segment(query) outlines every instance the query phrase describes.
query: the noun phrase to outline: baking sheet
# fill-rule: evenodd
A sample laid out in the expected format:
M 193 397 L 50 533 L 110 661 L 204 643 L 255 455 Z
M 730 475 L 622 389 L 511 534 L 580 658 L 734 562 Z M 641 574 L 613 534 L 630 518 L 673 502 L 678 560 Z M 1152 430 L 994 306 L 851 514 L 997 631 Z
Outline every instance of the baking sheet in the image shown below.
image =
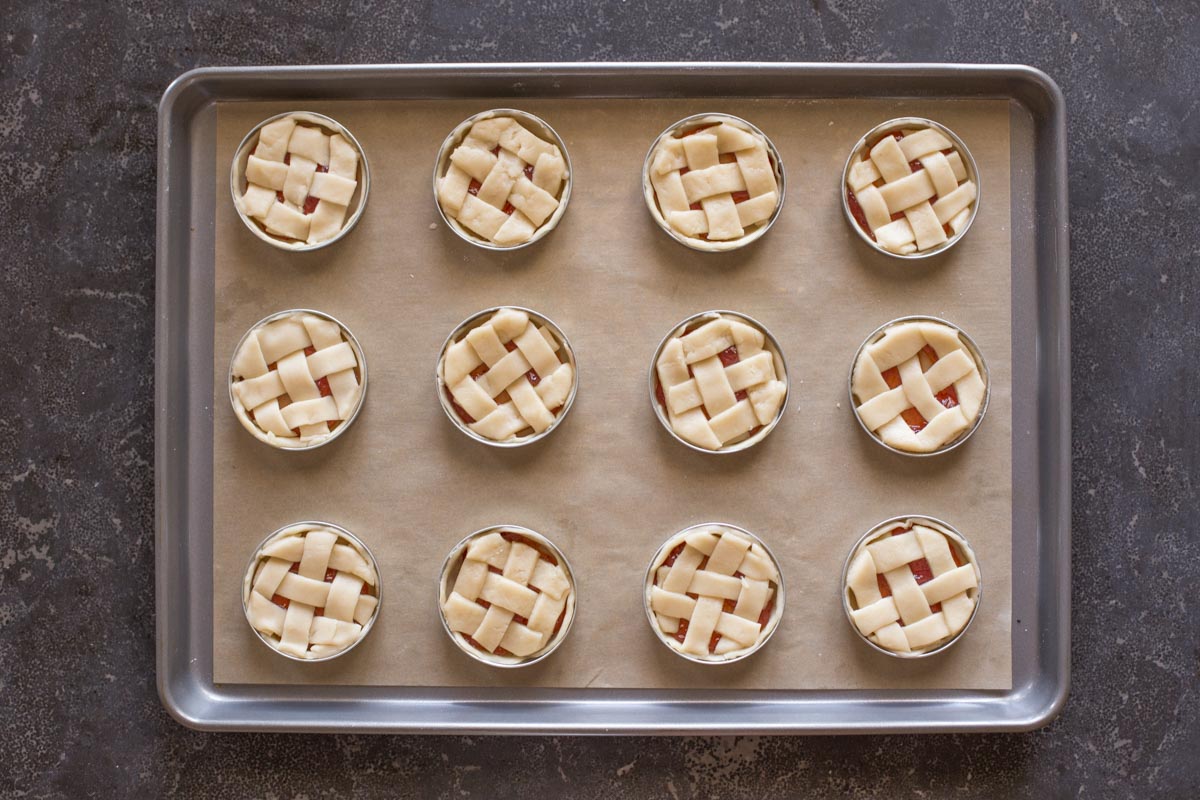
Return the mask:
M 576 178 L 570 207 L 556 231 L 530 249 L 508 254 L 487 253 L 460 240 L 439 222 L 429 186 L 433 160 L 444 135 L 460 120 L 495 103 L 462 100 L 304 104 L 338 119 L 357 135 L 372 163 L 372 195 L 360 226 L 336 246 L 306 255 L 265 248 L 241 224 L 226 193 L 216 194 L 215 227 L 213 680 L 217 683 L 306 683 L 347 685 L 829 689 L 1010 687 L 1011 396 L 1008 101 L 732 101 L 541 100 L 520 103 L 558 129 L 571 152 Z M 980 613 L 967 637 L 943 656 L 903 663 L 873 652 L 856 640 L 841 611 L 838 581 L 846 551 L 865 529 L 896 513 L 927 513 L 955 524 L 976 547 L 985 581 Z M 661 430 L 646 397 L 646 371 L 658 340 L 683 316 L 717 306 L 743 311 L 765 323 L 781 342 L 793 385 L 786 417 L 764 443 L 742 454 L 715 458 L 688 451 Z M 567 553 L 578 579 L 579 616 L 570 637 L 552 658 L 529 669 L 501 672 L 466 659 L 446 637 L 436 616 L 436 573 L 448 548 L 469 531 L 497 522 L 524 524 L 549 536 Z M 433 372 L 441 342 L 457 322 L 482 307 L 507 303 L 531 306 L 554 319 L 572 340 L 580 366 L 581 390 L 571 416 L 551 437 L 530 447 L 504 452 L 469 441 L 445 420 L 435 394 Z M 667 535 L 709 519 L 739 524 L 764 538 L 780 559 L 789 602 L 776 637 L 750 660 L 718 669 L 686 663 L 663 648 L 646 625 L 639 594 L 646 563 Z M 980 167 L 983 204 L 970 234 L 948 254 L 916 265 L 873 254 L 846 230 L 837 189 L 846 148 L 877 121 L 904 114 L 931 115 L 964 137 Z M 885 320 L 911 313 L 932 313 L 962 324 L 978 342 L 992 374 L 989 414 L 969 444 L 940 458 L 916 460 L 888 453 L 865 437 L 855 422 L 845 393 L 849 362 L 864 336 Z M 742 251 L 721 255 L 695 253 L 673 242 L 654 226 L 640 197 L 640 166 L 651 141 L 671 121 L 700 111 L 724 111 L 748 118 L 774 139 L 790 175 L 784 213 L 765 238 Z M 260 644 L 244 622 L 238 597 L 242 571 L 255 543 L 282 523 L 320 517 L 354 530 L 375 551 L 386 587 L 385 607 L 370 638 L 344 658 L 316 665 L 286 663 Z M 247 327 L 269 312 L 297 306 L 319 307 L 351 326 L 365 349 L 372 380 L 363 413 L 340 440 L 310 453 L 282 453 L 265 447 L 241 431 L 229 408 L 224 380 L 233 346 Z M 241 135 L 260 119 L 291 107 L 276 103 L 218 104 L 215 164 L 219 186 Z

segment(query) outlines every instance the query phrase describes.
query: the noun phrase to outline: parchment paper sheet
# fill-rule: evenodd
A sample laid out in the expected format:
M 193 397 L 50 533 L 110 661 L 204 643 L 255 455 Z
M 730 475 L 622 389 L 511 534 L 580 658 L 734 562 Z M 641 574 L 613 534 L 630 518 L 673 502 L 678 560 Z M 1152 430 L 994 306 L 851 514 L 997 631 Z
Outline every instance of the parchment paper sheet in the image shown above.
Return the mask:
M 363 145 L 373 173 L 364 219 L 343 241 L 307 255 L 267 247 L 243 227 L 224 188 L 236 143 L 259 120 L 292 107 L 275 103 L 222 104 L 218 110 L 214 396 L 214 680 L 218 683 L 786 689 L 921 688 L 1010 688 L 1011 423 L 1009 109 L 1005 101 L 533 100 L 519 104 L 554 125 L 567 143 L 576 179 L 569 207 L 557 229 L 531 248 L 503 255 L 465 244 L 439 220 L 430 186 L 434 157 L 446 133 L 470 114 L 499 104 L 485 100 L 305 103 L 347 125 Z M 900 513 L 929 513 L 960 528 L 977 550 L 983 577 L 982 605 L 969 633 L 947 653 L 910 663 L 878 654 L 855 638 L 839 605 L 840 573 L 850 545 L 876 522 Z M 785 417 L 766 441 L 741 454 L 717 457 L 695 453 L 668 437 L 649 406 L 647 372 L 656 344 L 681 318 L 712 308 L 737 309 L 762 321 L 781 340 L 792 392 Z M 658 643 L 644 617 L 640 594 L 647 562 L 669 534 L 704 521 L 729 521 L 759 534 L 780 560 L 788 599 L 780 628 L 765 649 L 741 663 L 719 668 L 689 664 Z M 467 533 L 493 523 L 519 523 L 546 534 L 565 551 L 577 577 L 578 617 L 570 636 L 553 656 L 532 668 L 498 671 L 459 653 L 442 629 L 436 603 L 436 575 L 449 548 Z M 857 239 L 842 217 L 838 184 L 847 150 L 865 130 L 886 119 L 909 114 L 938 118 L 968 142 L 981 172 L 982 205 L 971 232 L 948 254 L 915 264 L 878 256 Z M 576 348 L 581 385 L 569 417 L 547 440 L 504 451 L 472 442 L 446 420 L 435 393 L 434 372 L 441 343 L 456 324 L 479 309 L 503 304 L 530 306 L 557 321 Z M 970 442 L 948 455 L 919 460 L 888 453 L 861 432 L 848 403 L 847 377 L 856 348 L 878 324 L 917 312 L 957 321 L 977 340 L 990 368 L 992 393 L 987 416 Z M 640 170 L 649 144 L 668 123 L 697 112 L 729 112 L 754 122 L 778 145 L 787 173 L 786 206 L 771 232 L 750 247 L 725 255 L 692 252 L 655 227 L 641 199 Z M 243 571 L 255 545 L 278 526 L 302 519 L 325 519 L 350 528 L 374 550 L 385 587 L 381 616 L 367 640 L 345 657 L 323 664 L 293 664 L 262 646 L 246 623 L 239 600 Z M 364 409 L 340 439 L 310 453 L 287 453 L 264 446 L 241 429 L 230 408 L 225 381 L 232 350 L 247 328 L 268 313 L 295 307 L 316 307 L 344 321 L 362 342 L 371 376 Z

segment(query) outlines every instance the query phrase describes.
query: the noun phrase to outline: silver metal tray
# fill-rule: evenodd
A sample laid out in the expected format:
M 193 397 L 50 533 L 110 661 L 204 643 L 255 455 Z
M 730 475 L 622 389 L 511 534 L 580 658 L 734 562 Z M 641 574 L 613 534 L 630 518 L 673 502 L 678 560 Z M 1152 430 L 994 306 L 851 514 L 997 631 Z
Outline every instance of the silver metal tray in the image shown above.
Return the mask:
M 1029 730 L 1050 722 L 1065 702 L 1069 680 L 1070 536 L 1070 453 L 1067 193 L 1064 100 L 1051 78 L 1023 66 L 745 63 L 638 64 L 405 65 L 199 69 L 184 74 L 167 89 L 160 105 L 157 215 L 156 488 L 157 685 L 164 707 L 183 724 L 202 729 L 355 732 L 504 733 L 819 733 Z M 1006 691 L 684 691 L 552 689 L 238 686 L 216 685 L 212 679 L 212 417 L 214 202 L 223 185 L 214 171 L 216 102 L 247 100 L 389 99 L 450 97 L 544 97 L 1007 98 L 1013 105 L 1012 158 L 1013 460 L 1013 688 Z

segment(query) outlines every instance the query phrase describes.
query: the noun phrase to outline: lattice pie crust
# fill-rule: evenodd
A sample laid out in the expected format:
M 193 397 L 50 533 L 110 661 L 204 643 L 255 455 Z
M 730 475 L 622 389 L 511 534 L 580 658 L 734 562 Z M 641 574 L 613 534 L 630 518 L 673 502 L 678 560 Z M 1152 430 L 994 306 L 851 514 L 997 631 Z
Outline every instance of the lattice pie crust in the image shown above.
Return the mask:
M 500 247 L 517 246 L 531 241 L 540 231 L 547 231 L 557 223 L 565 186 L 569 178 L 566 160 L 557 145 L 540 137 L 519 121 L 509 116 L 492 116 L 479 119 L 470 126 L 461 142 L 451 151 L 445 173 L 437 182 L 437 199 L 445 215 L 475 236 Z
M 899 321 L 884 329 L 881 337 L 863 346 L 854 366 L 851 387 L 856 413 L 864 426 L 886 444 L 899 450 L 916 453 L 933 453 L 952 445 L 968 433 L 982 411 L 986 397 L 986 384 L 979 363 L 958 330 L 945 323 L 925 320 Z
M 700 448 L 715 451 L 734 447 L 767 433 L 782 412 L 787 392 L 787 378 L 782 358 L 763 332 L 746 318 L 718 312 L 709 312 L 685 323 L 663 343 L 655 364 L 657 380 L 654 400 L 665 415 L 671 430 L 682 439 Z
M 978 185 L 968 160 L 948 136 L 936 128 L 925 126 L 900 125 L 871 141 L 850 160 L 846 180 L 847 205 L 855 222 L 867 237 L 884 251 L 904 255 L 940 248 L 960 236 L 968 226 L 978 194 Z
M 958 535 L 933 520 L 922 518 L 887 523 L 867 537 L 852 556 L 847 570 L 846 589 L 852 622 L 863 636 L 883 649 L 902 654 L 927 652 L 940 647 L 963 631 L 975 612 L 979 583 L 979 571 L 969 550 Z
M 328 134 L 307 115 L 293 114 L 268 123 L 261 128 L 257 144 L 248 157 L 244 170 L 246 189 L 236 200 L 237 208 L 248 218 L 256 221 L 267 233 L 285 240 L 313 245 L 332 239 L 340 233 L 359 184 L 359 154 L 356 145 L 340 133 Z
M 546 433 L 567 410 L 575 385 L 576 375 L 569 350 L 544 321 L 532 318 L 528 312 L 514 308 L 502 308 L 485 318 L 474 321 L 464 333 L 455 335 L 444 351 L 438 366 L 438 372 L 452 419 L 479 436 L 497 442 L 525 441 Z
M 244 427 L 262 441 L 279 448 L 306 448 L 322 443 L 338 433 L 356 414 L 363 398 L 362 372 L 363 360 L 357 344 L 345 329 L 331 318 L 304 311 L 293 311 L 274 316 L 257 325 L 246 335 L 234 356 L 231 368 L 231 399 L 235 413 Z
M 773 218 L 782 199 L 776 155 L 767 138 L 743 120 L 727 115 L 708 115 L 678 123 L 659 137 L 651 151 L 644 174 L 647 203 L 657 222 L 697 250 L 723 250 L 744 245 L 761 233 Z
M 557 645 L 568 630 L 576 607 L 573 581 L 561 553 L 544 538 L 531 531 L 515 527 L 485 530 L 473 535 L 452 552 L 443 575 L 440 607 L 447 628 L 461 648 L 484 661 L 513 667 L 535 659 Z
M 783 601 L 778 564 L 764 546 L 740 529 L 718 524 L 696 526 L 676 534 L 660 550 L 650 567 L 646 590 L 647 606 L 652 623 L 662 640 L 678 652 L 695 660 L 710 661 L 729 661 L 748 655 L 772 633 L 782 613 Z
M 248 621 L 268 644 L 282 653 L 301 659 L 322 659 L 341 653 L 361 640 L 369 630 L 378 609 L 379 593 L 373 561 L 359 543 L 338 530 L 320 524 L 304 523 L 281 530 L 266 541 L 252 559 L 244 581 L 243 600 Z

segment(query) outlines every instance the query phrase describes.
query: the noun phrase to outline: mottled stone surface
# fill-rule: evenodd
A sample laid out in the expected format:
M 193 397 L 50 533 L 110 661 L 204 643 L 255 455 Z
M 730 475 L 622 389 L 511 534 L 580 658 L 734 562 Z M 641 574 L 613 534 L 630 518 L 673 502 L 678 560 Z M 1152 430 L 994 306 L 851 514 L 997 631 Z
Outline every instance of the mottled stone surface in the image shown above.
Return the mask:
M 786 795 L 1019 797 L 1196 796 L 1200 791 L 1200 640 L 1196 588 L 1200 583 L 1197 398 L 1200 117 L 1200 10 L 1195 2 L 1015 3 L 678 3 L 662 9 L 640 2 L 324 3 L 14 3 L 0 3 L 0 305 L 5 323 L 0 351 L 0 796 L 444 796 L 717 797 Z M 1063 716 L 1045 730 L 1029 735 L 856 738 L 537 739 L 206 735 L 181 728 L 162 710 L 154 689 L 152 403 L 155 106 L 168 81 L 187 68 L 204 65 L 409 61 L 652 59 L 1025 62 L 1047 70 L 1066 92 L 1071 123 L 1070 157 L 1074 413 L 1074 689 Z

